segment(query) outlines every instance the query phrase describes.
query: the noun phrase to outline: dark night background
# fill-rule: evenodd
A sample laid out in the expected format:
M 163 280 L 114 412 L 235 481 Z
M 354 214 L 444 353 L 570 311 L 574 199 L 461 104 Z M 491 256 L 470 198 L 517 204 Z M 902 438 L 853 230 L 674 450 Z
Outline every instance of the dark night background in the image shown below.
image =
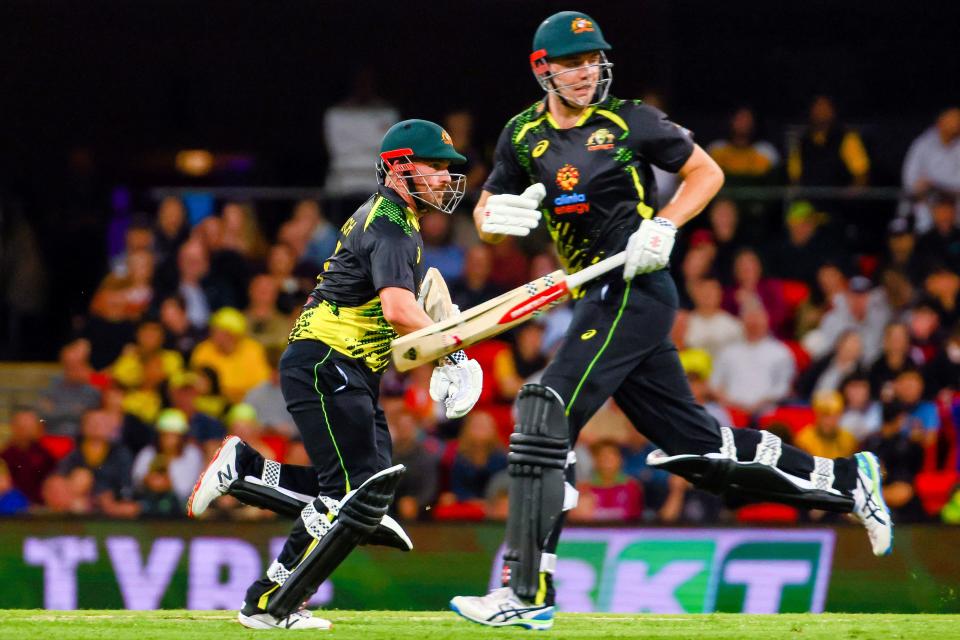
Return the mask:
M 255 155 L 254 171 L 220 180 L 234 184 L 322 186 L 325 163 L 320 117 L 327 106 L 345 97 L 353 72 L 366 65 L 376 68 L 381 95 L 397 105 L 404 116 L 439 119 L 452 108 L 467 107 L 476 115 L 481 145 L 489 146 L 507 118 L 540 95 L 526 62 L 534 29 L 545 16 L 562 9 L 582 9 L 595 18 L 614 47 L 614 95 L 631 98 L 652 90 L 663 95 L 672 118 L 694 130 L 703 145 L 723 133 L 730 110 L 744 102 L 756 108 L 765 137 L 782 146 L 784 127 L 803 122 L 811 96 L 824 92 L 837 98 L 841 119 L 860 126 L 877 162 L 873 183 L 897 185 L 904 149 L 944 106 L 960 102 L 960 2 L 703 2 L 656 0 L 592 2 L 271 2 L 95 1 L 77 2 L 7 0 L 0 5 L 0 194 L 6 215 L 25 215 L 37 230 L 51 285 L 47 313 L 36 320 L 51 332 L 52 344 L 31 347 L 21 357 L 52 356 L 60 341 L 66 315 L 82 306 L 105 269 L 104 230 L 110 215 L 110 192 L 118 183 L 132 187 L 139 208 L 150 210 L 146 187 L 185 182 L 172 169 L 172 154 L 185 147 Z

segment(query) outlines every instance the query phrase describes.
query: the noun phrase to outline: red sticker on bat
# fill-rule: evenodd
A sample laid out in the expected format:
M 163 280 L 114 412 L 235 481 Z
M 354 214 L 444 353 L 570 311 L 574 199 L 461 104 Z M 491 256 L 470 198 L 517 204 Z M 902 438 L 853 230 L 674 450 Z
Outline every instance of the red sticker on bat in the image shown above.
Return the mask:
M 513 322 L 530 314 L 558 300 L 569 293 L 568 288 L 565 282 L 561 282 L 540 292 L 529 299 L 515 306 L 506 312 L 499 321 L 498 324 L 505 324 Z

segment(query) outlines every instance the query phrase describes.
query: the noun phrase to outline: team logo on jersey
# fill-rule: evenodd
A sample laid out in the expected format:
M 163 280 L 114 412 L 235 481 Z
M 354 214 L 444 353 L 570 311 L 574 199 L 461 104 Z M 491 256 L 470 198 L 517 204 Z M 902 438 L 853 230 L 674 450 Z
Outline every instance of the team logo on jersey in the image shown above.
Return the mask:
M 441 128 L 441 139 L 443 143 L 448 145 L 453 146 L 453 142 L 451 137 L 447 131 Z
M 574 34 L 578 34 L 586 32 L 594 32 L 594 27 L 593 22 L 584 17 L 577 17 L 572 20 L 571 25 L 571 29 Z
M 579 182 L 580 177 L 579 170 L 574 166 L 570 164 L 564 164 L 558 171 L 556 175 L 556 185 L 563 190 L 568 191 L 572 190 Z
M 555 215 L 572 214 L 580 215 L 589 212 L 590 204 L 586 200 L 586 195 L 579 193 L 573 192 L 568 194 L 564 194 L 554 199 L 555 206 L 554 211 Z
M 590 135 L 585 144 L 588 151 L 592 151 L 612 149 L 614 145 L 615 137 L 613 133 L 608 129 L 604 128 L 599 128 Z
M 530 154 L 535 158 L 537 158 L 544 154 L 549 146 L 550 142 L 549 140 L 541 140 L 534 148 Z

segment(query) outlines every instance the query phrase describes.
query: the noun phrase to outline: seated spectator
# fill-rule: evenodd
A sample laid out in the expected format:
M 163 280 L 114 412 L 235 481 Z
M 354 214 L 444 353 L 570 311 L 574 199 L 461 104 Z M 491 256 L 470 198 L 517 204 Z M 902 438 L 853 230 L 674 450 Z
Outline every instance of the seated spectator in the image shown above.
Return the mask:
M 209 270 L 208 279 L 215 284 L 219 302 L 213 307 L 229 306 L 243 308 L 247 303 L 246 295 L 252 266 L 237 248 L 225 245 L 224 222 L 223 217 L 209 216 L 196 225 L 191 234 L 191 239 L 200 241 L 206 250 L 209 260 Z M 234 203 L 227 203 L 223 209 L 231 210 L 238 206 Z M 245 216 L 242 211 L 233 215 L 241 217 Z
M 693 285 L 690 291 L 694 307 L 689 315 L 684 340 L 687 347 L 705 349 L 714 359 L 724 347 L 743 340 L 743 328 L 741 322 L 731 314 L 721 308 L 723 293 L 719 280 L 712 278 L 704 278 Z
M 140 386 L 144 379 L 144 364 L 152 358 L 159 358 L 166 378 L 182 370 L 184 362 L 182 356 L 178 351 L 164 349 L 165 333 L 162 325 L 156 321 L 146 321 L 137 328 L 135 343 L 126 345 L 121 355 L 113 364 L 110 369 L 110 373 L 115 381 L 124 387 L 130 389 Z
M 700 405 L 722 426 L 731 426 L 733 421 L 730 414 L 724 406 L 715 400 L 710 388 L 707 377 L 702 375 L 696 371 L 687 371 L 687 379 L 692 393 L 696 402 Z
M 734 200 L 724 198 L 716 198 L 710 206 L 709 211 L 709 221 L 716 249 L 716 253 L 713 263 L 713 270 L 724 287 L 733 286 L 733 265 L 737 253 L 746 246 L 744 232 L 739 225 L 740 216 L 738 207 Z
M 242 439 L 245 443 L 253 448 L 265 458 L 272 460 L 279 460 L 283 457 L 272 445 L 263 439 L 263 425 L 259 420 L 255 410 L 249 405 L 242 403 L 237 403 L 230 408 L 225 417 L 225 422 L 230 435 L 234 435 Z
M 883 334 L 890 317 L 890 312 L 882 290 L 874 290 L 871 282 L 863 276 L 856 276 L 850 280 L 848 292 L 834 301 L 834 308 L 825 315 L 819 327 L 806 335 L 802 342 L 803 346 L 814 359 L 822 358 L 834 349 L 841 334 L 849 330 L 855 330 L 861 338 L 864 362 L 873 362 L 880 353 Z
M 220 306 L 219 294 L 209 275 L 209 257 L 205 246 L 199 240 L 189 240 L 180 247 L 172 275 L 173 282 L 163 289 L 165 295 L 178 294 L 183 300 L 188 319 L 194 327 L 203 328 L 207 326 L 211 312 Z
M 173 490 L 173 479 L 170 469 L 170 462 L 165 455 L 157 455 L 151 461 L 137 491 L 137 496 L 140 507 L 140 517 L 160 517 L 167 518 L 184 516 L 184 501 Z
M 91 305 L 91 313 L 84 323 L 81 336 L 88 341 L 90 353 L 89 358 L 90 364 L 97 370 L 105 368 L 119 356 L 124 346 L 135 339 L 136 321 L 130 315 L 124 290 L 108 288 L 99 290 L 95 300 L 95 308 Z
M 249 305 L 244 312 L 250 331 L 250 336 L 266 349 L 276 348 L 285 349 L 292 326 L 289 318 L 278 310 L 278 304 L 279 290 L 275 280 L 266 274 L 256 275 L 251 281 L 249 288 Z
M 102 409 L 105 415 L 105 419 L 110 425 L 109 429 L 112 434 L 118 434 L 116 440 L 125 446 L 133 456 L 154 440 L 154 432 L 152 426 L 124 409 L 125 393 L 123 389 L 114 383 L 102 389 Z
M 888 400 L 892 398 L 892 381 L 903 371 L 918 367 L 911 355 L 910 335 L 907 325 L 896 322 L 888 325 L 884 331 L 882 347 L 882 352 L 870 367 L 869 374 L 872 396 L 876 399 L 883 399 Z
M 289 439 L 298 438 L 299 434 L 292 417 L 287 409 L 280 385 L 279 364 L 284 348 L 273 347 L 267 350 L 267 355 L 271 368 L 270 378 L 252 389 L 245 395 L 243 402 L 253 407 L 264 426 Z
M 189 436 L 200 445 L 205 454 L 205 459 L 212 459 L 214 453 L 219 447 L 222 440 L 226 434 L 226 428 L 220 421 L 209 415 L 200 411 L 197 402 L 200 395 L 200 377 L 195 372 L 182 372 L 171 377 L 168 386 L 171 406 L 184 414 L 189 424 Z
M 843 398 L 839 392 L 825 389 L 814 394 L 812 404 L 815 416 L 815 422 L 798 432 L 794 445 L 812 455 L 827 458 L 837 458 L 851 456 L 857 451 L 857 440 L 852 434 L 840 427 L 840 420 L 844 410 Z
M 714 364 L 711 385 L 717 397 L 722 403 L 733 406 L 750 414 L 756 414 L 766 411 L 788 396 L 795 371 L 794 359 L 790 350 L 781 341 L 770 335 L 767 313 L 762 306 L 756 304 L 745 307 L 741 317 L 745 333 L 745 341 L 731 345 L 721 351 Z
M 825 314 L 831 310 L 843 297 L 847 292 L 849 284 L 846 275 L 836 262 L 825 262 L 818 267 L 815 286 L 811 288 L 810 296 L 798 307 L 795 322 L 795 335 L 802 338 L 821 323 Z
M 224 396 L 232 402 L 240 402 L 245 394 L 256 385 L 269 379 L 270 369 L 263 346 L 247 336 L 247 322 L 242 313 L 233 308 L 225 307 L 217 312 L 211 317 L 210 326 L 211 333 L 209 338 L 198 345 L 191 358 L 190 365 L 193 370 L 208 366 L 215 371 L 222 386 Z
M 4 460 L 0 460 L 0 516 L 5 516 L 14 515 L 26 512 L 29 506 L 29 501 L 26 495 L 15 486 L 8 464 Z
M 393 464 L 404 464 L 407 469 L 397 489 L 395 501 L 395 509 L 400 518 L 406 520 L 415 520 L 425 515 L 427 509 L 437 497 L 439 459 L 424 446 L 423 435 L 414 416 L 408 411 L 401 409 L 388 416 L 388 422 L 393 444 Z
M 901 269 L 891 268 L 880 271 L 880 282 L 890 310 L 890 316 L 893 321 L 901 322 L 906 319 L 910 309 L 917 299 L 917 292 L 916 288 L 909 278 Z
M 803 282 L 811 286 L 814 284 L 818 268 L 825 261 L 833 261 L 838 259 L 839 253 L 825 228 L 828 216 L 815 208 L 813 204 L 807 201 L 796 201 L 791 204 L 786 216 L 786 234 L 774 243 L 768 255 L 767 265 L 771 274 L 778 278 Z
M 883 404 L 882 412 L 882 424 L 879 431 L 868 436 L 862 444 L 863 449 L 874 452 L 878 457 L 885 471 L 883 482 L 883 498 L 892 512 L 896 522 L 916 522 L 925 519 L 924 512 L 914 489 L 914 482 L 917 474 L 922 469 L 924 453 L 922 443 L 924 439 L 922 430 L 906 428 L 907 416 L 905 409 L 897 402 Z
M 918 365 L 922 366 L 935 358 L 943 342 L 940 321 L 940 317 L 937 312 L 937 303 L 928 298 L 923 298 L 913 305 L 908 318 L 908 326 L 910 331 L 911 349 L 911 356 Z
M 43 426 L 36 411 L 26 408 L 18 408 L 13 411 L 10 423 L 10 435 L 6 445 L 0 454 L 0 460 L 5 461 L 14 488 L 22 492 L 30 503 L 37 504 L 42 503 L 41 489 L 44 481 L 56 466 L 55 458 L 39 443 L 44 433 Z
M 47 432 L 54 435 L 76 436 L 79 432 L 81 418 L 85 412 L 100 406 L 100 391 L 90 383 L 93 370 L 90 364 L 90 343 L 83 338 L 72 342 L 63 347 L 60 352 L 60 361 L 63 371 L 51 380 L 49 386 L 42 392 L 38 401 L 38 410 L 44 421 Z
M 462 276 L 464 265 L 464 250 L 453 241 L 453 228 L 451 216 L 440 212 L 433 212 L 420 218 L 420 229 L 423 240 L 423 264 L 427 267 L 434 267 L 438 269 L 446 282 L 451 282 Z
M 932 268 L 925 280 L 925 290 L 928 297 L 926 300 L 938 315 L 938 326 L 943 327 L 954 327 L 960 320 L 960 275 L 943 264 Z
M 144 315 L 153 300 L 154 292 L 152 283 L 154 272 L 154 258 L 152 252 L 146 248 L 125 253 L 125 265 L 122 276 L 112 272 L 104 278 L 92 300 L 90 310 L 92 314 L 109 321 L 127 320 L 136 322 Z
M 849 432 L 859 441 L 878 430 L 881 425 L 881 404 L 871 397 L 869 377 L 862 373 L 853 373 L 842 382 L 841 388 L 845 409 L 840 419 L 840 427 Z
M 247 270 L 247 265 L 262 262 L 266 254 L 267 244 L 260 229 L 256 214 L 250 204 L 242 204 L 235 202 L 226 202 L 221 210 L 222 230 L 220 245 L 222 250 L 241 256 L 246 264 L 244 270 L 244 275 L 248 275 Z M 235 257 L 231 256 L 231 261 L 235 261 Z
M 520 325 L 515 331 L 515 345 L 513 351 L 513 357 L 516 373 L 520 378 L 525 380 L 544 369 L 548 362 L 543 350 L 543 339 L 545 331 L 545 327 L 543 323 L 535 321 Z
M 189 227 L 186 214 L 186 210 L 181 200 L 173 196 L 166 196 L 159 204 L 154 232 L 154 250 L 157 265 L 161 271 L 168 265 L 174 262 L 181 246 L 189 238 Z
M 741 310 L 748 306 L 758 303 L 766 310 L 771 330 L 777 337 L 785 337 L 788 333 L 788 311 L 783 296 L 782 287 L 779 281 L 764 276 L 763 266 L 757 253 L 751 249 L 743 249 L 737 255 L 734 262 L 734 285 L 727 288 L 724 295 L 723 308 L 733 315 L 741 315 Z
M 912 221 L 908 218 L 898 217 L 890 221 L 887 231 L 887 245 L 885 254 L 880 263 L 878 270 L 882 272 L 888 269 L 894 269 L 904 272 L 913 284 L 921 283 L 925 274 L 926 266 L 926 259 L 916 252 L 916 237 L 914 233 Z
M 319 272 L 323 267 L 324 262 L 334 253 L 338 239 L 338 230 L 326 217 L 318 201 L 310 199 L 298 201 L 293 211 L 292 219 L 304 225 L 305 235 L 308 240 L 300 261 L 309 265 L 312 271 Z
M 139 385 L 130 389 L 125 393 L 122 404 L 123 411 L 132 415 L 147 424 L 152 424 L 163 406 L 162 388 L 168 377 L 163 358 L 158 354 L 154 354 L 146 359 L 142 364 L 142 377 Z
M 943 265 L 954 272 L 960 271 L 960 228 L 957 224 L 958 205 L 958 195 L 938 192 L 929 199 L 933 224 L 932 228 L 918 238 L 916 248 L 918 255 L 923 257 L 929 266 Z
M 152 259 L 154 254 L 154 234 L 144 214 L 134 214 L 124 234 L 124 250 L 110 258 L 110 275 L 120 279 L 130 276 L 130 256 L 136 253 L 147 253 Z
M 503 292 L 490 281 L 493 264 L 492 251 L 487 245 L 477 244 L 467 250 L 464 261 L 464 269 L 462 277 L 449 283 L 449 287 L 452 301 L 465 311 L 502 293 Z
M 601 441 L 591 446 L 591 452 L 594 463 L 594 472 L 589 480 L 579 483 L 580 498 L 578 504 L 570 513 L 571 519 L 576 520 L 601 522 L 605 521 L 628 522 L 638 520 L 643 510 L 643 498 L 641 485 L 636 479 L 625 475 L 622 454 L 618 445 L 612 441 Z
M 176 409 L 166 409 L 159 414 L 155 424 L 155 443 L 147 446 L 134 459 L 132 467 L 132 479 L 136 491 L 142 494 L 144 491 L 155 492 L 155 488 L 145 486 L 144 481 L 152 473 L 151 466 L 160 457 L 169 473 L 172 491 L 184 506 L 192 491 L 194 484 L 205 466 L 205 459 L 201 450 L 187 440 L 189 429 L 187 417 L 184 413 Z
M 809 115 L 809 123 L 797 142 L 790 150 L 788 158 L 788 173 L 791 183 L 808 186 L 862 186 L 868 183 L 870 161 L 859 132 L 837 122 L 835 105 L 830 98 L 822 95 L 816 97 L 811 104 Z
M 798 395 L 805 400 L 810 398 L 815 392 L 829 390 L 838 391 L 844 378 L 861 371 L 862 363 L 862 343 L 859 334 L 853 330 L 848 330 L 839 337 L 835 350 L 812 364 L 799 378 L 796 385 Z
M 100 409 L 83 414 L 80 436 L 77 448 L 62 461 L 57 470 L 58 475 L 66 477 L 72 485 L 81 485 L 86 474 L 74 475 L 75 470 L 82 469 L 93 475 L 88 494 L 94 509 L 110 517 L 133 518 L 139 514 L 139 505 L 132 500 L 133 488 L 131 476 L 132 456 L 123 445 L 113 443 L 110 422 Z M 75 500 L 83 500 L 83 494 L 77 490 Z
M 960 108 L 952 107 L 943 111 L 938 117 L 935 124 L 915 139 L 905 157 L 902 172 L 903 187 L 917 203 L 913 208 L 913 212 L 918 221 L 919 230 L 924 231 L 930 228 L 932 214 L 923 199 L 928 196 L 933 189 L 955 194 L 960 193 Z
M 953 392 L 960 391 L 960 323 L 954 327 L 941 351 L 924 369 L 925 377 L 930 382 L 930 390 L 932 395 L 946 389 Z
M 497 433 L 496 424 L 490 415 L 481 411 L 472 411 L 465 419 L 457 444 L 457 451 L 450 470 L 450 491 L 458 502 L 466 502 L 483 501 L 488 483 L 495 474 L 506 469 L 507 460 Z
M 283 314 L 288 314 L 303 305 L 307 294 L 301 285 L 300 278 L 294 273 L 297 262 L 296 252 L 287 244 L 275 244 L 269 249 L 267 261 L 267 274 L 275 283 L 278 290 L 277 306 Z
M 165 332 L 165 339 L 164 348 L 177 351 L 186 361 L 194 349 L 206 336 L 206 325 L 200 327 L 192 324 L 187 314 L 186 304 L 182 295 L 176 294 L 163 299 L 159 308 L 159 318 Z
M 924 399 L 925 384 L 921 373 L 915 369 L 902 371 L 893 382 L 893 400 L 900 404 L 906 414 L 905 430 L 910 431 L 917 430 L 924 434 L 924 444 L 929 445 L 935 443 L 940 427 L 940 416 L 935 403 Z
M 94 474 L 89 468 L 78 466 L 65 475 L 55 474 L 50 475 L 43 484 L 42 493 L 44 507 L 48 512 L 59 514 L 88 515 L 94 513 Z
M 732 179 L 734 184 L 755 184 L 771 177 L 780 162 L 780 156 L 775 147 L 769 142 L 756 139 L 756 128 L 753 110 L 747 107 L 739 107 L 730 118 L 728 139 L 716 140 L 708 145 L 707 151 L 722 169 L 728 179 Z
M 686 373 L 695 372 L 705 378 L 709 378 L 712 372 L 713 360 L 709 352 L 703 349 L 688 347 L 685 341 L 685 337 L 688 331 L 690 312 L 680 308 L 675 315 L 670 337 L 677 349 L 681 365 Z
M 680 299 L 680 308 L 686 309 L 693 308 L 692 291 L 698 282 L 713 275 L 717 249 L 710 230 L 698 229 L 691 234 L 689 244 L 680 264 L 680 272 L 677 279 L 682 282 L 682 286 L 677 286 Z

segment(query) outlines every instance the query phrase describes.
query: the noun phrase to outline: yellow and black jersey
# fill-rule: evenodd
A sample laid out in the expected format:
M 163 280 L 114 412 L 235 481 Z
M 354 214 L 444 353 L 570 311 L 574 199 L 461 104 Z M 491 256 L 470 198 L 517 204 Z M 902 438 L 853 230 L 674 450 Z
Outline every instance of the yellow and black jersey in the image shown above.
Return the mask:
M 689 132 L 668 120 L 662 112 L 639 101 L 626 101 L 610 97 L 601 104 L 588 108 L 573 128 L 560 129 L 546 108 L 545 101 L 538 102 L 509 121 L 498 140 L 493 169 L 483 188 L 493 194 L 520 193 L 531 184 L 541 181 L 548 191 L 542 209 L 547 226 L 566 269 L 575 271 L 623 250 L 631 233 L 638 228 L 641 219 L 651 217 L 655 213 L 656 189 L 651 164 L 672 173 L 678 171 L 692 154 L 694 146 Z
M 374 372 L 382 371 L 388 366 L 390 343 L 398 335 L 383 316 L 379 291 L 387 287 L 407 288 L 417 296 L 424 274 L 422 259 L 423 246 L 416 215 L 392 189 L 381 186 L 378 192 L 356 211 L 341 228 L 335 252 L 327 261 L 289 337 L 290 342 L 301 340 L 320 340 L 342 354 L 362 361 Z

